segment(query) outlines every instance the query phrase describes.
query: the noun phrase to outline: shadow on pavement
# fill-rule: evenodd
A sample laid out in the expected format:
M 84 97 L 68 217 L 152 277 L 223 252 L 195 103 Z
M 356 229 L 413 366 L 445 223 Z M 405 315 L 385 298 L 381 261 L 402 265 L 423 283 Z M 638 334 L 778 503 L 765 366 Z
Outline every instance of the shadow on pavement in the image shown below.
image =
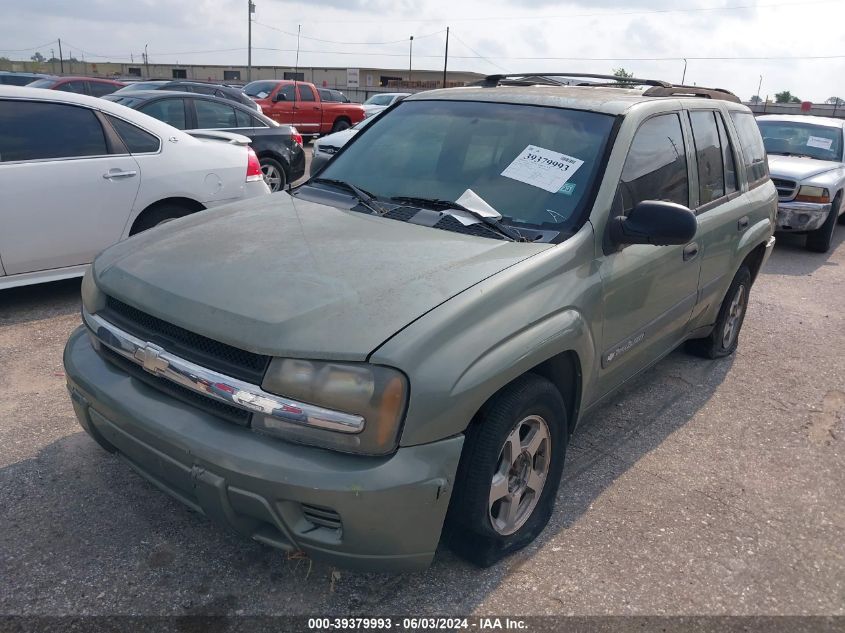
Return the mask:
M 839 265 L 831 261 L 832 254 L 845 242 L 845 226 L 837 226 L 833 238 L 830 251 L 826 253 L 816 253 L 806 250 L 804 244 L 806 236 L 793 234 L 778 234 L 776 238 L 777 242 L 773 253 L 761 274 L 776 274 L 790 276 L 804 276 L 812 274 L 821 267 Z
M 20 287 L 0 291 L 0 326 L 32 322 L 79 312 L 81 304 L 80 293 L 81 279 L 69 279 L 60 281 Z

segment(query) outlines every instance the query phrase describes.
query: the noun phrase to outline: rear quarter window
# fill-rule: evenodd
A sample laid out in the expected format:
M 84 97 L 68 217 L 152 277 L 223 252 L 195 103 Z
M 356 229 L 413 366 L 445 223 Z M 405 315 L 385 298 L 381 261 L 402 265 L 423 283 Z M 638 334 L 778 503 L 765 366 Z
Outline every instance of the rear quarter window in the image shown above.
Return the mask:
M 769 177 L 765 147 L 758 126 L 752 114 L 747 112 L 731 111 L 731 117 L 737 130 L 743 161 L 749 184 L 752 187 L 763 183 Z

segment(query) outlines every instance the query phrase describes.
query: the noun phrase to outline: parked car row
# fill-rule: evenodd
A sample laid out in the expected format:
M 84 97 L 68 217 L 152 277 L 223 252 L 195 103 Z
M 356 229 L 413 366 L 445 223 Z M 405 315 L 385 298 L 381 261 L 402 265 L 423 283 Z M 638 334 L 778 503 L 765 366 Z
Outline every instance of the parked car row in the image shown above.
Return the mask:
M 473 86 L 410 95 L 342 136 L 320 140 L 314 156 L 330 155 L 308 181 L 288 193 L 260 197 L 171 222 L 111 247 L 96 258 L 82 282 L 83 324 L 68 340 L 64 362 L 71 399 L 82 428 L 106 450 L 123 455 L 137 471 L 182 502 L 257 542 L 351 567 L 386 570 L 419 569 L 429 564 L 442 537 L 460 555 L 486 566 L 535 540 L 552 516 L 569 440 L 579 421 L 615 391 L 680 345 L 711 360 L 735 352 L 755 279 L 772 251 L 778 219 L 778 193 L 769 176 L 763 139 L 751 111 L 726 91 L 604 76 L 596 86 L 536 86 L 537 76 L 497 76 Z M 363 109 L 326 101 L 311 83 L 262 80 L 245 86 L 269 117 L 316 135 L 363 121 Z M 198 126 L 200 96 L 175 95 L 174 116 Z M 112 103 L 100 114 L 146 122 L 143 100 L 134 112 Z
M 132 108 L 181 130 L 219 130 L 241 134 L 249 138 L 251 146 L 258 156 L 265 179 L 272 192 L 276 193 L 305 174 L 305 155 L 302 146 L 302 137 L 293 126 L 283 126 L 263 115 L 238 103 L 196 93 L 166 91 L 162 90 L 119 91 L 104 98 L 113 102 Z
M 0 223 L 0 289 L 40 282 L 81 276 L 96 254 L 108 246 L 157 225 L 205 209 L 251 197 L 269 194 L 258 159 L 245 136 L 217 131 L 191 135 L 144 114 L 105 100 L 84 95 L 23 87 L 0 87 Z

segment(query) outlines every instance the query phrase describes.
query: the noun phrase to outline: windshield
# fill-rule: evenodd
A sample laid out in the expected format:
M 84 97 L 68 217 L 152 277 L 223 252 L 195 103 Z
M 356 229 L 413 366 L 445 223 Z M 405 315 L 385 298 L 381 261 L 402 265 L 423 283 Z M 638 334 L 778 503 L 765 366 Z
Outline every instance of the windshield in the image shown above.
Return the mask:
M 393 95 L 383 94 L 375 95 L 371 97 L 364 102 L 364 105 L 372 105 L 383 106 L 390 105 L 393 99 Z
M 39 79 L 28 84 L 27 83 L 27 87 L 32 88 L 43 88 L 47 89 L 51 88 L 56 83 L 56 79 L 48 78 L 46 79 Z
M 383 200 L 393 197 L 420 197 L 457 201 L 469 188 L 503 216 L 506 223 L 568 231 L 576 225 L 597 173 L 614 120 L 612 116 L 597 113 L 546 107 L 480 102 L 438 101 L 404 101 L 395 109 L 380 117 L 321 172 L 320 176 L 349 182 Z
M 256 81 L 249 83 L 243 88 L 243 92 L 249 96 L 262 99 L 267 97 L 273 91 L 277 84 L 277 81 Z
M 768 154 L 792 155 L 805 156 L 817 159 L 831 161 L 842 161 L 843 143 L 841 128 L 825 126 L 802 122 L 757 120 Z

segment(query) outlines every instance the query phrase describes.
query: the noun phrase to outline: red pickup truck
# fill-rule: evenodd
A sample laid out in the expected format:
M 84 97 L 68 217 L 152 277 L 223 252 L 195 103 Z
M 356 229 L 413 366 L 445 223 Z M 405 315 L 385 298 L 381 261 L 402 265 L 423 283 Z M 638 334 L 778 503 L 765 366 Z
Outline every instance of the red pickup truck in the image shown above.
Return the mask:
M 364 119 L 364 111 L 362 106 L 358 104 L 322 101 L 318 89 L 312 83 L 288 80 L 256 80 L 244 86 L 244 92 L 259 104 L 264 114 L 282 124 L 294 125 L 302 135 L 314 137 L 346 129 Z

